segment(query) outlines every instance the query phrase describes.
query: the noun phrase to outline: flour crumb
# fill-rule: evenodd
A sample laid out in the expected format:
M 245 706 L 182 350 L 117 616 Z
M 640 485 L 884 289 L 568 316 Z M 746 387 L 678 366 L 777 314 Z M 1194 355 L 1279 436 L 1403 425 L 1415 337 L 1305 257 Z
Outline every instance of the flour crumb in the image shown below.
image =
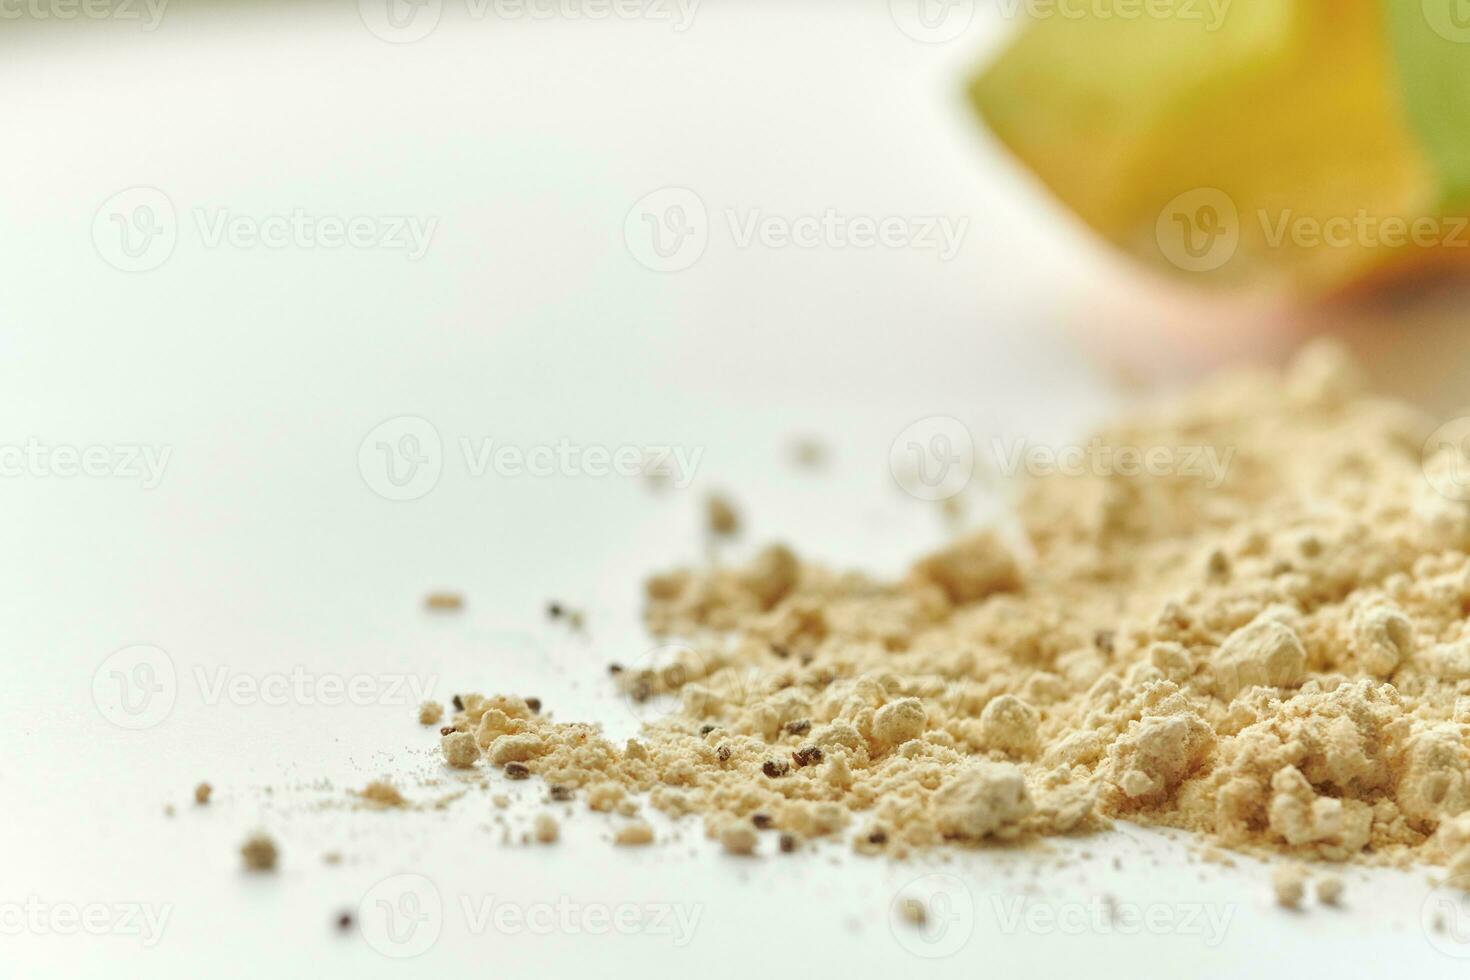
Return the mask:
M 800 469 L 815 470 L 824 468 L 830 462 L 831 452 L 827 445 L 819 438 L 814 436 L 799 436 L 792 440 L 789 447 L 789 452 L 792 463 Z
M 542 813 L 536 816 L 534 823 L 534 835 L 537 842 L 544 844 L 554 843 L 558 840 L 560 832 L 559 824 L 550 814 Z
M 652 827 L 643 822 L 635 822 L 623 826 L 615 833 L 614 842 L 619 846 L 641 846 L 651 844 L 654 840 L 654 833 Z
M 947 836 L 966 839 L 979 839 L 996 834 L 1005 834 L 1014 831 L 1019 823 L 1033 812 L 1034 806 L 1021 772 L 1012 765 L 994 763 L 982 763 L 953 777 L 934 797 L 938 828 Z
M 1276 866 L 1272 874 L 1272 886 L 1277 903 L 1285 908 L 1294 909 L 1299 907 L 1304 897 L 1307 883 L 1310 877 L 1309 873 L 1305 866 L 1299 863 L 1287 863 Z
M 278 849 L 273 839 L 261 831 L 248 837 L 239 849 L 246 870 L 254 872 L 270 872 L 276 869 L 278 858 Z
M 428 726 L 437 725 L 443 719 L 444 709 L 440 703 L 433 701 L 423 701 L 419 707 L 418 720 L 421 725 Z
M 706 524 L 710 533 L 718 537 L 731 537 L 739 532 L 741 524 L 739 513 L 728 497 L 715 492 L 706 498 Z
M 201 806 L 209 804 L 213 791 L 211 784 L 207 782 L 199 782 L 194 789 L 194 799 L 196 804 Z
M 901 920 L 911 925 L 921 927 L 928 923 L 928 914 L 926 906 L 921 900 L 911 897 L 903 897 L 897 904 L 897 914 Z
M 396 787 L 386 780 L 376 780 L 366 785 L 358 794 L 363 800 L 380 808 L 400 808 L 407 806 L 407 801 Z
M 758 842 L 758 836 L 756 832 L 751 826 L 737 822 L 731 822 L 722 829 L 719 834 L 720 843 L 726 852 L 737 855 L 748 856 L 755 852 Z
M 454 731 L 441 737 L 441 748 L 446 762 L 453 768 L 472 768 L 480 758 L 480 750 L 473 735 L 467 732 Z
M 464 606 L 464 598 L 461 594 L 445 591 L 436 591 L 428 594 L 425 598 L 425 607 L 429 610 L 435 612 L 459 612 Z

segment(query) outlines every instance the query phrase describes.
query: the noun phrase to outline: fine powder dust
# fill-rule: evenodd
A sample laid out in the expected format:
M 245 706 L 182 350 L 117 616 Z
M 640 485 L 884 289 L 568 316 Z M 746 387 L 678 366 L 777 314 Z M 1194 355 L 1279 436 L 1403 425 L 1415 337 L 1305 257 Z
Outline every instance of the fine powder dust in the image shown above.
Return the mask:
M 1435 468 L 1470 465 L 1454 448 L 1426 461 L 1421 454 L 1434 423 L 1409 408 L 1364 394 L 1356 366 L 1333 346 L 1306 349 L 1282 375 L 1260 372 L 1226 375 L 1178 403 L 1152 408 L 1098 435 L 1097 445 L 1167 449 L 1178 464 L 1170 475 L 1096 473 L 1031 478 L 1021 490 L 1013 525 L 978 532 L 917 563 L 901 581 L 884 582 L 804 564 L 785 546 L 771 546 L 743 567 L 669 573 L 647 582 L 647 624 L 678 647 L 664 661 L 613 668 L 615 681 L 632 700 L 676 699 L 669 713 L 620 746 L 591 726 L 547 721 L 518 697 L 463 695 L 443 743 L 451 765 L 514 766 L 551 784 L 553 798 L 581 797 L 602 811 L 636 797 L 671 815 L 698 814 L 709 836 L 739 854 L 839 834 L 861 852 L 902 856 L 920 849 L 1093 832 L 1117 819 L 1188 829 L 1223 847 L 1310 859 L 1391 864 L 1440 863 L 1470 882 L 1470 504 L 1435 492 Z M 1187 462 L 1206 449 L 1226 463 L 1221 474 Z M 652 831 L 635 823 L 618 842 L 645 843 Z

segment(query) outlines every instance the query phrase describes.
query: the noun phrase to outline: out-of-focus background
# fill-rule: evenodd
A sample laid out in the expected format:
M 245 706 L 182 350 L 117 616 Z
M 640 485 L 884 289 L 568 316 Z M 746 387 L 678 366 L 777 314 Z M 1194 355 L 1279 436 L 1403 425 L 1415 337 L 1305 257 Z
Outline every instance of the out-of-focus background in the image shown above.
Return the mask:
M 962 525 L 1002 512 L 991 441 L 1073 439 L 1141 388 L 1177 385 L 1228 359 L 1277 359 L 1304 336 L 1331 329 L 1366 354 L 1379 383 L 1440 412 L 1457 404 L 1464 291 L 1450 279 L 1327 299 L 1224 293 L 1160 271 L 1104 243 L 981 123 L 966 91 L 982 65 L 1012 41 L 1025 4 L 568 0 L 235 4 L 153 0 L 0 0 L 0 125 L 10 153 L 0 212 L 0 643 L 1 786 L 8 814 L 0 841 L 0 958 L 15 975 L 386 975 L 413 970 L 733 976 L 759 971 L 1134 972 L 1143 957 L 1205 974 L 1331 960 L 1443 971 L 1461 950 L 1425 925 L 1422 881 L 1352 871 L 1347 911 L 1290 917 L 1271 906 L 1264 871 L 1248 863 L 1204 875 L 1177 841 L 1136 830 L 1046 855 L 973 855 L 944 864 L 887 865 L 849 855 L 733 862 L 686 827 L 677 845 L 637 853 L 608 846 L 610 821 L 580 812 L 553 850 L 516 844 L 541 802 L 528 784 L 502 812 L 481 791 L 411 814 L 354 811 L 345 790 L 389 774 L 419 803 L 454 793 L 414 715 L 417 695 L 481 689 L 540 695 L 559 719 L 592 718 L 625 735 L 639 722 L 607 688 L 605 665 L 646 655 L 637 609 L 643 575 L 706 556 L 701 503 L 717 489 L 738 503 L 746 530 L 732 552 L 778 537 L 818 560 L 888 575 Z M 976 463 L 952 484 L 918 482 L 893 460 L 896 445 L 948 450 L 968 438 Z M 919 935 L 894 928 L 891 902 L 909 887 L 928 889 L 945 918 Z M 261 826 L 283 847 L 276 876 L 241 873 L 237 845 Z M 1097 912 L 1104 900 L 1162 914 L 1165 925 L 1121 933 Z M 441 587 L 466 596 L 460 615 L 425 613 L 422 596 Z M 552 600 L 586 614 L 582 633 L 545 618 Z M 550 927 L 513 927 L 483 913 L 503 904 Z M 626 914 L 627 927 L 596 929 L 577 916 Z M 217 787 L 207 808 L 191 801 L 199 779 Z

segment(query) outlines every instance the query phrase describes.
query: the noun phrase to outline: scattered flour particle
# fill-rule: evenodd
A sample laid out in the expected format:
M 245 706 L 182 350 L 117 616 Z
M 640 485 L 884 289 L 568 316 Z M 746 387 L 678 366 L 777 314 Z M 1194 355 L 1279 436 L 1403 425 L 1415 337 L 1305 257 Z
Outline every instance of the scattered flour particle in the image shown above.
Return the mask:
M 195 787 L 194 794 L 194 798 L 197 805 L 207 805 L 210 801 L 213 790 L 211 785 L 207 782 L 201 782 Z
M 654 833 L 652 827 L 643 822 L 634 822 L 619 828 L 614 839 L 615 844 L 622 846 L 641 846 L 651 844 L 654 840 Z
M 278 848 L 274 841 L 266 834 L 258 832 L 247 838 L 240 848 L 240 853 L 247 871 L 266 872 L 275 870 L 278 858 Z
M 537 841 L 543 844 L 555 843 L 559 837 L 559 824 L 550 814 L 542 813 L 537 815 L 534 822 L 534 834 Z
M 929 919 L 925 904 L 921 900 L 911 897 L 906 897 L 901 899 L 897 905 L 897 914 L 904 921 L 912 925 L 919 926 L 925 925 Z
M 378 780 L 370 783 L 360 791 L 359 796 L 366 801 L 381 808 L 400 807 L 406 806 L 407 802 L 398 789 L 386 780 Z
M 723 494 L 711 494 L 706 501 L 706 520 L 709 531 L 716 536 L 727 537 L 737 534 L 740 528 L 740 519 L 739 514 L 732 502 Z
M 1295 909 L 1299 907 L 1304 897 L 1307 883 L 1310 877 L 1308 870 L 1303 864 L 1293 862 L 1279 865 L 1272 872 L 1272 885 L 1277 903 L 1286 908 Z
M 742 823 L 733 822 L 726 825 L 720 832 L 719 838 L 724 850 L 732 854 L 743 855 L 753 854 L 757 846 L 758 838 L 756 831 L 750 826 Z

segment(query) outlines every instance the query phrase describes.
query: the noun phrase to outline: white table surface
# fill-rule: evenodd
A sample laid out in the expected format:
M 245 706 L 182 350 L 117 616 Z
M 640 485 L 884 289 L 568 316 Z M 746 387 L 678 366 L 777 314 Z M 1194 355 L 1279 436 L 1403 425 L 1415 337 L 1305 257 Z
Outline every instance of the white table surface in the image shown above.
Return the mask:
M 415 44 L 388 44 L 366 29 L 356 5 L 171 6 L 154 31 L 126 19 L 0 23 L 0 124 L 8 150 L 0 230 L 0 446 L 169 452 L 156 487 L 128 474 L 62 477 L 32 461 L 0 479 L 0 793 L 0 972 L 12 976 L 370 976 L 471 971 L 490 976 L 847 976 L 1276 975 L 1348 965 L 1443 976 L 1462 968 L 1421 925 L 1425 875 L 1351 871 L 1345 909 L 1277 910 L 1262 866 L 1203 867 L 1181 842 L 1135 828 L 1026 854 L 991 852 L 897 864 L 832 849 L 738 860 L 718 853 L 693 823 L 655 826 L 677 844 L 636 851 L 607 844 L 613 820 L 580 809 L 554 848 L 507 844 L 484 791 L 423 812 L 352 810 L 346 790 L 389 774 L 418 802 L 454 788 L 399 683 L 539 695 L 559 719 L 598 719 L 620 736 L 637 722 L 611 691 L 603 669 L 650 647 L 637 622 L 642 576 L 701 556 L 698 503 L 710 488 L 728 488 L 747 514 L 747 544 L 780 537 L 818 559 L 889 575 L 945 536 L 937 510 L 898 491 L 886 467 L 890 441 L 918 418 L 954 415 L 976 432 L 1056 439 L 1120 400 L 1085 348 L 1117 307 L 1121 272 L 1005 162 L 964 111 L 960 80 L 1006 26 L 983 12 L 956 41 L 925 45 L 904 34 L 884 3 L 703 3 L 684 32 L 662 22 L 475 17 L 451 0 L 436 30 Z M 690 487 L 654 495 L 637 478 L 472 474 L 460 440 L 516 446 L 677 446 L 702 453 Z M 971 224 L 949 261 L 923 249 L 740 246 L 725 215 L 948 216 Z M 428 252 L 209 245 L 199 219 L 230 214 L 437 218 Z M 706 251 L 687 270 L 650 272 L 624 240 L 625 219 L 640 197 L 665 186 L 694 190 L 709 214 Z M 359 446 L 376 425 L 407 415 L 428 420 L 443 442 L 438 484 L 413 501 L 385 501 L 359 468 Z M 101 208 L 133 186 L 164 193 L 173 209 L 173 252 L 149 271 L 123 272 Z M 164 651 L 175 686 L 138 717 L 118 713 L 112 653 L 138 644 Z M 419 931 L 337 934 L 338 911 L 400 901 L 404 885 L 421 889 Z M 279 874 L 246 876 L 235 848 L 257 826 L 282 843 Z M 908 887 L 941 891 L 929 933 L 894 925 L 891 904 Z M 794 470 L 783 451 L 798 433 L 818 434 L 836 455 L 821 475 Z M 550 598 L 588 610 L 586 639 L 550 626 L 541 611 Z M 1125 935 L 1096 917 L 1105 895 L 1157 924 Z M 525 829 L 543 788 L 515 783 L 507 825 Z M 467 595 L 462 615 L 426 615 L 422 595 L 443 586 Z M 334 678 L 372 685 L 366 705 L 328 704 Z M 487 902 L 540 924 L 518 928 L 480 919 Z M 294 673 L 309 685 L 279 699 L 258 693 Z M 97 936 L 66 926 L 95 902 Z M 206 809 L 190 800 L 200 778 L 217 787 Z M 595 934 L 599 914 L 626 916 L 622 928 Z M 975 487 L 976 514 L 999 506 Z

